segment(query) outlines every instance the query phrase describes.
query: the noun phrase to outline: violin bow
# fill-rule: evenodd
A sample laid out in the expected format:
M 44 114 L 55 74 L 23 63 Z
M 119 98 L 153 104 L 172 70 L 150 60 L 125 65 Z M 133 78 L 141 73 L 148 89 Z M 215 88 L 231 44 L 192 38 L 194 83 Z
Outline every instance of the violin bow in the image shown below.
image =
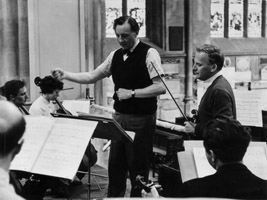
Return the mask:
M 183 112 L 178 104 L 170 91 L 167 86 L 165 82 L 162 78 L 158 71 L 152 62 L 151 63 L 153 67 L 157 73 L 160 79 L 164 85 L 171 97 L 174 102 L 179 110 L 186 121 L 189 121 L 185 114 Z

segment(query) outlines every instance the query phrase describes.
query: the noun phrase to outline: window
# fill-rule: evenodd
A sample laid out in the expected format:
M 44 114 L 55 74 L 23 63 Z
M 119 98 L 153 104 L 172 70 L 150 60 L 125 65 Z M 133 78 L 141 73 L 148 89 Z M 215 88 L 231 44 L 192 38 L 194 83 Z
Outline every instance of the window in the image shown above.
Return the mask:
M 228 28 L 229 32 L 228 36 L 231 37 L 243 37 L 244 24 L 243 23 L 244 9 L 243 0 L 229 0 L 229 5 L 228 9 L 229 13 L 228 16 Z
M 248 5 L 248 37 L 261 37 L 262 18 L 262 0 L 249 0 Z
M 211 20 L 210 24 L 211 32 L 211 37 L 223 37 L 224 35 L 224 17 L 225 19 L 224 12 L 224 0 L 212 0 L 211 7 Z
M 266 26 L 265 22 L 266 14 L 265 9 L 266 11 L 265 4 L 264 0 L 211 0 L 211 18 L 210 25 L 211 29 L 210 33 L 212 38 L 219 37 L 240 38 L 244 37 L 257 38 L 261 37 L 265 37 Z
M 112 38 L 116 37 L 116 36 L 113 29 L 113 23 L 116 18 L 122 15 L 127 15 L 131 16 L 136 19 L 140 27 L 139 36 L 140 37 L 146 37 L 146 1 L 144 0 L 105 0 L 106 8 L 106 37 L 108 38 Z

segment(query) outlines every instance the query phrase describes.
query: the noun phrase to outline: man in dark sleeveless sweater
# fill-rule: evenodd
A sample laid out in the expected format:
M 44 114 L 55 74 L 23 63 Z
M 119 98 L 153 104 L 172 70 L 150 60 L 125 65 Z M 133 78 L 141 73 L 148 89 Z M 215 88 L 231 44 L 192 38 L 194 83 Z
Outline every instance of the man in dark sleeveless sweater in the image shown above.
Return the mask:
M 189 122 L 185 122 L 185 132 L 195 135 L 195 139 L 202 139 L 202 132 L 203 128 L 210 120 L 217 119 L 236 119 L 236 110 L 235 99 L 233 91 L 228 81 L 222 76 L 221 72 L 224 62 L 224 55 L 222 54 L 220 49 L 213 45 L 209 45 L 205 44 L 205 45 L 196 48 L 196 54 L 194 60 L 193 73 L 198 80 L 204 81 L 204 94 L 200 102 L 198 109 L 198 113 L 197 117 L 196 124 Z
M 126 189 L 126 182 L 129 171 L 130 178 L 132 187 L 131 192 L 131 197 L 141 197 L 141 189 L 136 186 L 136 176 L 141 174 L 147 181 L 152 156 L 153 140 L 153 136 L 155 132 L 156 120 L 157 96 L 166 92 L 165 88 L 159 76 L 163 76 L 163 71 L 161 65 L 161 60 L 157 51 L 141 41 L 137 38 L 139 31 L 139 26 L 135 19 L 128 16 L 123 16 L 114 21 L 114 27 L 118 42 L 122 48 L 116 50 L 110 53 L 104 62 L 92 72 L 80 73 L 73 73 L 64 71 L 61 69 L 56 69 L 52 71 L 52 75 L 60 80 L 64 79 L 75 82 L 88 84 L 93 83 L 101 79 L 112 75 L 113 81 L 115 85 L 115 92 L 113 96 L 115 113 L 112 117 L 126 130 L 135 132 L 135 136 L 133 144 L 126 144 L 119 141 L 112 141 L 111 145 L 108 170 L 109 174 L 109 180 L 108 197 L 123 197 Z

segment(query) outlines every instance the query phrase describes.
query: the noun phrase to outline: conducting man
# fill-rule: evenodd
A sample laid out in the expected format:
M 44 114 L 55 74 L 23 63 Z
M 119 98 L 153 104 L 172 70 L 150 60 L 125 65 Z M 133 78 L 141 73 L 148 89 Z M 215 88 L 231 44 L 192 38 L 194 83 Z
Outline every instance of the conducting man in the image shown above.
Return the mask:
M 114 30 L 121 48 L 111 52 L 104 62 L 92 72 L 80 73 L 74 73 L 68 72 L 58 69 L 52 71 L 52 75 L 61 80 L 64 79 L 75 82 L 88 84 L 93 83 L 101 79 L 112 75 L 113 81 L 115 85 L 115 92 L 113 97 L 115 113 L 112 117 L 119 122 L 124 129 L 135 132 L 134 144 L 126 144 L 119 141 L 112 141 L 110 151 L 108 173 L 109 171 L 109 178 L 108 197 L 123 197 L 126 189 L 126 180 L 129 173 L 132 186 L 131 193 L 131 197 L 137 197 L 141 196 L 141 190 L 135 186 L 135 180 L 137 175 L 142 175 L 147 181 L 149 172 L 152 155 L 153 141 L 153 137 L 155 132 L 156 122 L 157 96 L 166 92 L 163 84 L 157 72 L 163 77 L 163 71 L 161 65 L 161 60 L 159 54 L 156 50 L 138 39 L 139 28 L 138 24 L 134 18 L 127 16 L 118 17 L 114 22 Z

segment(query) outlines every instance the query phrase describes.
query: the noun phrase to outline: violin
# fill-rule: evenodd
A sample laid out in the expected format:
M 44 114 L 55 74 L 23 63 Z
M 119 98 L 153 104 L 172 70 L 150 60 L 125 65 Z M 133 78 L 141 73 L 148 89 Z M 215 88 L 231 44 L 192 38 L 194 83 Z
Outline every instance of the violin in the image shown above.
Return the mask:
M 61 114 L 72 115 L 71 112 L 64 108 L 64 106 L 60 103 L 58 99 L 56 97 L 55 101 L 59 107 L 59 108 L 56 112 Z

